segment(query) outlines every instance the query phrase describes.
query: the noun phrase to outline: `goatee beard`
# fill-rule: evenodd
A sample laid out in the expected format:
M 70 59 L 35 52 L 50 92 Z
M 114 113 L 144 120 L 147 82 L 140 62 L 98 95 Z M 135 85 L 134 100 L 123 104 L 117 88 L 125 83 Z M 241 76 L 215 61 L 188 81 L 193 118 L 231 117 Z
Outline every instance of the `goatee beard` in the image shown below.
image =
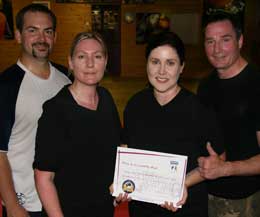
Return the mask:
M 33 57 L 37 58 L 38 56 L 36 50 L 33 48 L 38 45 L 46 47 L 48 51 L 46 56 L 44 57 L 47 58 L 49 56 L 50 52 L 49 46 L 50 48 L 49 44 L 48 44 L 45 42 L 37 42 L 33 44 L 32 45 L 32 53 Z

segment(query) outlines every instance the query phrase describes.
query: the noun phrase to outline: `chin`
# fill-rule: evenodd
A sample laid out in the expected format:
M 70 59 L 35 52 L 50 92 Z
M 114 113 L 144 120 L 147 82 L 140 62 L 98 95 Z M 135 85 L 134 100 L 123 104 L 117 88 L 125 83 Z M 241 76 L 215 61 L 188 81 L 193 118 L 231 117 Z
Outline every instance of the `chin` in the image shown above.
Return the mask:
M 170 89 L 165 87 L 164 88 L 160 87 L 162 88 L 158 88 L 154 87 L 154 90 L 159 93 L 165 93 Z

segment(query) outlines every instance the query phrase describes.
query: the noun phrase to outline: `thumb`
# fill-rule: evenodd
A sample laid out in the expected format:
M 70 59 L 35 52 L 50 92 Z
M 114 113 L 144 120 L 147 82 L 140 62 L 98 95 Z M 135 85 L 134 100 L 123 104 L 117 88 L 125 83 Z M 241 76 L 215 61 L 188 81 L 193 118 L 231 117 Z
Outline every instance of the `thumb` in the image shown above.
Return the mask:
M 212 147 L 210 143 L 211 142 L 207 142 L 207 143 L 206 147 L 210 156 L 217 156 L 218 155 Z

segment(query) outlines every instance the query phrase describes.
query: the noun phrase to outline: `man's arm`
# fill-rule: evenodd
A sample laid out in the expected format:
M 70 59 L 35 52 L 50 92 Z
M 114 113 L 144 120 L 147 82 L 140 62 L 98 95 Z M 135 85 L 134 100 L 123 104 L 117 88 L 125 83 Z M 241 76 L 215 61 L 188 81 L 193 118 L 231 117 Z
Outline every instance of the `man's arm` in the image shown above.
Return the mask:
M 43 205 L 45 210 L 47 213 L 49 217 L 64 217 L 60 204 L 58 196 L 55 185 L 54 185 L 53 181 L 55 174 L 54 172 L 45 171 L 41 171 L 37 169 L 34 170 L 34 171 L 36 187 L 41 201 Z
M 8 158 L 7 157 L 7 153 L 5 152 L 0 152 L 0 192 L 2 199 L 4 202 L 7 212 L 8 217 L 28 217 L 28 214 L 26 210 L 20 205 L 19 205 L 14 186 L 12 178 L 11 170 Z
M 224 161 L 219 155 L 215 153 L 210 144 L 207 148 L 211 156 L 207 157 L 200 157 L 198 160 L 200 169 L 199 169 L 201 176 L 202 176 L 207 179 L 213 179 L 221 177 L 232 176 L 247 176 L 256 175 L 260 174 L 260 154 L 258 154 L 250 158 L 245 160 L 235 161 Z M 257 137 L 260 142 L 260 132 L 257 132 Z

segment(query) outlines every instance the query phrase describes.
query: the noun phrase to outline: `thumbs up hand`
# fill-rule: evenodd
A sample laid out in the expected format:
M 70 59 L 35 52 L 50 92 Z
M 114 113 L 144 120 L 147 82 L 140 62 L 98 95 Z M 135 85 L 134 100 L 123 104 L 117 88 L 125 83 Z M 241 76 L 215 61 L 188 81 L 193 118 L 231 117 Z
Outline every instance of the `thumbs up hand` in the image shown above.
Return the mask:
M 218 155 L 212 147 L 210 143 L 208 142 L 206 146 L 209 156 L 205 157 L 199 157 L 198 159 L 199 171 L 201 176 L 207 179 L 215 179 L 220 177 L 225 176 L 225 162 L 223 156 Z

